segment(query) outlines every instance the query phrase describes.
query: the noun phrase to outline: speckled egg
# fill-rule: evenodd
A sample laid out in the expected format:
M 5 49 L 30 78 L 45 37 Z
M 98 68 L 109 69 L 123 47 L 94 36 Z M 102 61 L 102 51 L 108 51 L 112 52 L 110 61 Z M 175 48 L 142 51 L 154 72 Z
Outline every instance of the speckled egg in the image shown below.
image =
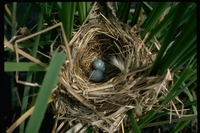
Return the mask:
M 93 61 L 93 68 L 96 70 L 101 70 L 103 73 L 105 70 L 105 64 L 101 59 L 97 59 Z
M 103 72 L 100 70 L 94 70 L 89 73 L 89 77 L 92 81 L 96 82 L 100 82 L 103 78 Z

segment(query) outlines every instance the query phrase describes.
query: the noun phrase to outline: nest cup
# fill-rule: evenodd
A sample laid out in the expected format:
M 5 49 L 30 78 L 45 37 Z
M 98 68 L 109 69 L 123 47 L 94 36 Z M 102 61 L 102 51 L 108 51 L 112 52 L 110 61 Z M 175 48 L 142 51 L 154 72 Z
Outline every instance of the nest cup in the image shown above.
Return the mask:
M 69 45 L 71 52 L 71 59 L 67 59 L 65 64 L 62 69 L 60 76 L 64 83 L 58 83 L 57 88 L 53 93 L 55 97 L 55 108 L 59 114 L 59 118 L 66 119 L 73 125 L 80 123 L 96 126 L 107 132 L 112 132 L 118 130 L 120 126 L 119 126 L 126 118 L 126 112 L 131 109 L 136 108 L 136 101 L 141 107 L 142 111 L 138 113 L 135 113 L 135 117 L 139 119 L 141 115 L 154 108 L 154 104 L 159 105 L 159 102 L 155 102 L 158 96 L 167 93 L 164 89 L 167 85 L 169 80 L 166 76 L 167 75 L 161 76 L 148 77 L 147 74 L 150 67 L 154 60 L 154 56 L 145 46 L 139 36 L 136 35 L 132 29 L 125 24 L 118 21 L 116 17 L 108 10 L 112 9 L 104 9 L 97 3 L 95 3 L 92 8 L 84 24 L 74 33 Z M 96 59 L 101 59 L 104 61 L 106 68 L 102 81 L 97 83 L 91 81 L 88 75 L 93 69 L 92 66 L 92 62 Z M 121 62 L 121 68 L 115 65 L 111 59 L 115 58 Z M 71 69 L 69 66 L 69 60 L 72 60 L 73 66 Z M 164 85 L 160 86 L 164 81 Z M 160 87 L 159 90 L 154 89 Z
M 84 37 L 82 39 L 85 38 L 91 37 L 91 39 L 87 41 L 89 42 L 78 43 L 79 46 L 74 46 L 74 49 L 71 51 L 75 53 L 73 57 L 74 63 L 74 67 L 78 69 L 74 69 L 74 73 L 77 73 L 80 77 L 82 79 L 88 84 L 92 84 L 90 79 L 89 78 L 88 74 L 93 70 L 92 63 L 93 65 L 94 60 L 99 59 L 103 60 L 106 68 L 103 75 L 103 78 L 100 83 L 104 83 L 113 78 L 113 77 L 117 77 L 121 73 L 120 69 L 113 64 L 112 63 L 112 57 L 120 58 L 124 62 L 126 58 L 128 58 L 130 50 L 129 51 L 129 46 L 125 43 L 123 41 L 120 37 L 116 38 L 113 37 L 111 33 L 107 32 L 108 28 L 104 27 L 104 24 L 100 24 L 100 26 L 97 22 L 97 24 L 90 26 L 83 27 L 83 31 L 79 31 L 81 32 L 88 31 Z M 79 41 L 81 41 L 81 38 L 80 39 Z M 125 63 L 121 64 L 124 65 L 124 64 Z

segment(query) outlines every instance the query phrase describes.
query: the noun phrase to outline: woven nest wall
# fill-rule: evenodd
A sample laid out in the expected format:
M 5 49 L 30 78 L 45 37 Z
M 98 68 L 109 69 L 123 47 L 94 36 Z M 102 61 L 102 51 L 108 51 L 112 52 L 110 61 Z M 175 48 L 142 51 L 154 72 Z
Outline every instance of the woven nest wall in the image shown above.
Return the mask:
M 107 132 L 112 132 L 118 130 L 120 125 L 126 118 L 126 112 L 131 109 L 136 109 L 135 116 L 139 120 L 142 115 L 159 105 L 160 101 L 157 99 L 159 96 L 167 94 L 167 87 L 169 79 L 166 75 L 160 76 L 154 76 L 148 77 L 147 74 L 154 60 L 154 57 L 148 49 L 143 43 L 139 36 L 130 30 L 130 29 L 126 24 L 119 22 L 113 14 L 102 8 L 95 2 L 85 22 L 73 36 L 70 42 L 71 57 L 69 57 L 62 69 L 60 76 L 62 80 L 62 83 L 58 83 L 57 88 L 53 93 L 55 97 L 55 107 L 59 115 L 59 119 L 67 119 L 68 122 L 75 124 L 80 122 L 84 124 L 94 125 Z M 89 73 L 92 69 L 92 62 L 96 59 L 102 59 L 104 62 L 106 67 L 103 78 L 100 82 L 94 82 L 90 80 Z M 141 112 L 137 110 L 135 104 L 139 104 L 142 110 Z M 70 59 L 72 62 L 72 69 L 69 64 Z M 117 59 L 118 63 L 118 67 L 115 63 Z

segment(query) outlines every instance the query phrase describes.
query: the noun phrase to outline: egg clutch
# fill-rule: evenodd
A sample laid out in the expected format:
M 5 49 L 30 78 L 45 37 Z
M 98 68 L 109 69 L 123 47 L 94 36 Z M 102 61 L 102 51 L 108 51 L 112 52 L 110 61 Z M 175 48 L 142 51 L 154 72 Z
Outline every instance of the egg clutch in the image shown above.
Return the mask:
M 92 64 L 93 69 L 90 73 L 89 71 L 89 79 L 93 81 L 94 82 L 100 82 L 103 78 L 103 74 L 105 70 L 105 63 L 100 59 L 95 59 Z

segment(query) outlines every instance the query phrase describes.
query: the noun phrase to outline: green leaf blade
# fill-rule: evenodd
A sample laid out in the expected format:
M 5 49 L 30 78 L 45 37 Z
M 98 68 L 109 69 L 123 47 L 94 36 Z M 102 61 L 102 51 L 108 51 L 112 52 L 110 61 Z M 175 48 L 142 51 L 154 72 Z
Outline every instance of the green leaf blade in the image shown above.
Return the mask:
M 19 63 L 15 62 L 5 62 L 4 65 L 4 71 L 7 72 L 12 72 L 19 71 L 17 72 L 32 71 L 45 71 L 47 70 L 43 67 L 35 63 L 31 62 L 17 62 Z
M 37 97 L 35 104 L 35 108 L 32 115 L 31 116 L 28 122 L 28 124 L 26 130 L 27 133 L 29 132 L 34 133 L 38 133 L 43 117 L 44 116 L 47 105 L 48 100 L 51 94 L 51 92 L 57 79 L 57 77 L 59 73 L 61 67 L 66 57 L 66 55 L 61 54 L 57 52 L 56 52 L 53 57 L 43 81 L 39 94 Z

